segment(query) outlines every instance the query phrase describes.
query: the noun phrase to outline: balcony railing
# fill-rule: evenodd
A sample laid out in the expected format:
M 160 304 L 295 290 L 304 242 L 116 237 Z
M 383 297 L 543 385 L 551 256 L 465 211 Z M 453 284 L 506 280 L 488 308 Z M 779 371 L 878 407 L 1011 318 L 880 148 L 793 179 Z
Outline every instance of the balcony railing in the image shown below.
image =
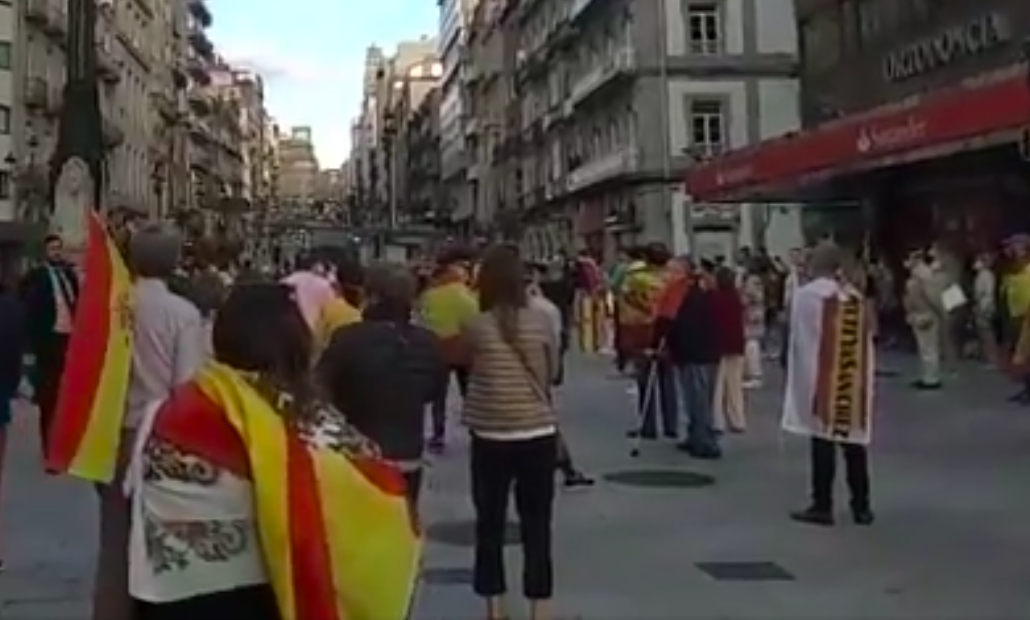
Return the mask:
M 25 19 L 30 23 L 41 26 L 45 26 L 48 22 L 50 18 L 50 4 L 49 0 L 25 0 Z
M 570 94 L 570 103 L 574 106 L 581 103 L 612 79 L 624 73 L 632 71 L 636 68 L 636 60 L 634 51 L 632 47 L 623 47 L 602 63 L 595 67 L 575 83 Z
M 572 192 L 594 185 L 600 182 L 635 170 L 638 164 L 639 152 L 636 148 L 627 146 L 618 149 L 610 153 L 580 165 L 569 173 L 566 187 L 567 191 Z

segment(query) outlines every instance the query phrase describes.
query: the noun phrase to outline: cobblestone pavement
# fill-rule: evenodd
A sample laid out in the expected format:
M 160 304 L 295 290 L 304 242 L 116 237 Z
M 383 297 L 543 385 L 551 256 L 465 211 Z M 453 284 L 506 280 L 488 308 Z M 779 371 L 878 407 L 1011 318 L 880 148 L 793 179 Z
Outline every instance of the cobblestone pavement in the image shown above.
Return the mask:
M 635 423 L 625 380 L 611 379 L 607 363 L 592 359 L 572 362 L 569 385 L 561 395 L 563 426 L 581 464 L 602 480 L 594 490 L 562 494 L 558 501 L 556 530 L 557 612 L 562 619 L 783 618 L 904 618 L 1027 617 L 1030 595 L 1024 584 L 1030 572 L 1030 494 L 1026 491 L 1030 459 L 1030 410 L 1003 404 L 1011 387 L 997 376 L 969 367 L 942 393 L 922 394 L 906 389 L 904 361 L 891 361 L 901 376 L 880 380 L 881 404 L 873 458 L 876 525 L 865 530 L 843 520 L 835 529 L 814 529 L 789 522 L 787 512 L 804 504 L 807 473 L 804 442 L 778 434 L 779 380 L 771 376 L 767 387 L 750 394 L 750 431 L 744 436 L 728 438 L 723 462 L 696 463 L 665 444 L 646 445 L 640 459 L 629 459 L 624 431 Z M 4 620 L 85 619 L 96 528 L 92 490 L 86 485 L 41 474 L 33 416 L 24 411 L 14 426 L 0 517 L 0 547 L 8 569 L 0 575 L 0 617 Z M 471 552 L 468 542 L 467 448 L 456 425 L 448 453 L 434 461 L 424 511 L 434 537 L 428 545 L 426 582 L 420 590 L 415 613 L 417 620 L 481 619 L 483 613 L 468 584 Z M 639 488 L 602 479 L 629 470 L 711 475 L 715 484 L 700 488 Z M 513 594 L 519 593 L 518 552 L 512 547 L 510 584 Z M 517 595 L 512 597 L 514 618 L 523 615 Z

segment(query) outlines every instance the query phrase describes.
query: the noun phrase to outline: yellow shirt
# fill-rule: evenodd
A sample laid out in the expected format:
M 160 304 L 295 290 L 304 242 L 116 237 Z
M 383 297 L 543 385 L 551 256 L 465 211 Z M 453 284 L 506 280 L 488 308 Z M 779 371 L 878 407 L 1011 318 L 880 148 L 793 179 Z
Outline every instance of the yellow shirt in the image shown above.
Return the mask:
M 360 310 L 341 297 L 337 296 L 324 305 L 316 332 L 316 340 L 322 349 L 327 346 L 336 330 L 361 321 L 362 317 Z
M 1004 281 L 1005 293 L 1005 297 L 1010 317 L 1015 318 L 1023 317 L 1030 308 L 1030 265 L 1026 265 L 1016 272 L 1005 277 Z

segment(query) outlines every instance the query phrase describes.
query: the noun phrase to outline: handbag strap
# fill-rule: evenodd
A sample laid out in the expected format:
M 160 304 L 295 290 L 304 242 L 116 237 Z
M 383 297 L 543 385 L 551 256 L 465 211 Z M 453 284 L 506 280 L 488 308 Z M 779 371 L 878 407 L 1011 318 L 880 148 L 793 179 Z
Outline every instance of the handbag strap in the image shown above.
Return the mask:
M 508 347 L 518 360 L 523 369 L 525 377 L 536 395 L 543 403 L 550 405 L 552 401 L 549 390 L 545 390 L 534 373 L 532 365 L 524 351 L 515 344 L 506 339 L 502 330 L 499 317 L 498 318 L 495 313 L 494 317 L 499 336 L 502 342 Z

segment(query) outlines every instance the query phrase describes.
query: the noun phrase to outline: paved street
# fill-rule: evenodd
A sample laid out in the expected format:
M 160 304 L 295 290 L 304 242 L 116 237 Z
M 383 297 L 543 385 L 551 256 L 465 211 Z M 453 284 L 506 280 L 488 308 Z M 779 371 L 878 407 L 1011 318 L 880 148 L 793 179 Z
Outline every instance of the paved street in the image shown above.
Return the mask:
M 724 462 L 697 464 L 663 445 L 647 447 L 639 461 L 629 459 L 623 432 L 632 422 L 624 382 L 607 378 L 609 367 L 595 360 L 576 363 L 562 400 L 569 438 L 582 465 L 599 476 L 626 470 L 671 470 L 710 474 L 716 483 L 705 488 L 643 489 L 603 481 L 593 490 L 564 494 L 559 501 L 556 543 L 558 610 L 562 619 L 769 618 L 937 618 L 1025 616 L 1030 600 L 1024 583 L 1030 572 L 1030 510 L 1025 472 L 1030 471 L 1030 411 L 997 404 L 993 396 L 1009 393 L 1004 381 L 977 370 L 966 370 L 952 389 L 938 394 L 918 394 L 902 388 L 902 378 L 882 380 L 883 397 L 874 462 L 874 494 L 879 520 L 871 529 L 859 529 L 843 519 L 835 529 L 814 529 L 789 522 L 785 513 L 805 503 L 805 444 L 777 434 L 778 391 L 770 388 L 752 396 L 750 434 L 728 441 Z M 36 442 L 29 424 L 17 427 L 3 510 L 4 554 L 9 568 L 0 578 L 0 616 L 5 620 L 40 620 L 84 617 L 95 526 L 89 488 L 38 474 Z M 430 583 L 421 588 L 417 609 L 417 620 L 481 619 L 481 609 L 467 586 L 470 548 L 431 541 L 425 563 Z M 425 513 L 436 533 L 463 534 L 452 522 L 467 520 L 471 513 L 466 492 L 466 447 L 458 441 L 433 469 Z M 752 581 L 716 580 L 698 567 L 713 562 L 712 570 Z M 518 571 L 511 574 L 512 591 L 518 593 Z

